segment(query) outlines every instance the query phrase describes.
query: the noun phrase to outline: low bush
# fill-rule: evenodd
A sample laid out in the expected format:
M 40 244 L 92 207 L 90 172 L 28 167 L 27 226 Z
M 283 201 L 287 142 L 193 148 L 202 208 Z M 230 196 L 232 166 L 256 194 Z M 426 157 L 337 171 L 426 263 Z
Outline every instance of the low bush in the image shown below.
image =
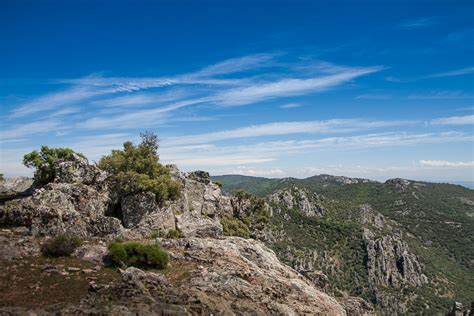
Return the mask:
M 231 216 L 228 216 L 221 218 L 220 222 L 222 223 L 224 235 L 229 236 L 236 236 L 244 238 L 250 238 L 250 232 L 248 226 L 242 221 L 236 218 L 230 217 Z
M 140 268 L 153 268 L 162 269 L 166 268 L 169 260 L 167 252 L 162 249 L 159 245 L 153 244 L 145 244 L 138 242 L 114 242 L 109 245 L 108 250 L 110 258 L 115 265 L 126 266 L 132 266 Z
M 166 237 L 166 238 L 170 239 L 174 239 L 181 238 L 182 236 L 182 235 L 181 231 L 175 229 L 171 229 L 167 232 Z
M 77 248 L 83 243 L 78 237 L 65 235 L 59 235 L 55 237 L 44 242 L 41 248 L 41 251 L 44 256 L 51 257 L 59 257 L 70 256 L 75 250 Z
M 157 231 L 152 232 L 150 236 L 151 239 L 153 239 L 165 237 L 165 235 L 164 231 L 160 230 L 155 230 Z

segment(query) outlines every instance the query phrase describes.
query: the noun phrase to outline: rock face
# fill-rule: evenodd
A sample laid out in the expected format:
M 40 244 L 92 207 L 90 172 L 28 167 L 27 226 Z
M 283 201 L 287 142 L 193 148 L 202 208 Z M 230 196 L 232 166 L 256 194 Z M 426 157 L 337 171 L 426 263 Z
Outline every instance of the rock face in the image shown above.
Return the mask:
M 96 186 L 98 188 L 104 188 L 105 185 L 106 173 L 98 168 L 97 166 L 89 164 L 87 159 L 79 155 L 74 153 L 70 160 L 59 162 L 54 166 L 55 172 L 55 177 L 54 182 L 61 183 L 77 184 L 80 183 L 86 185 Z
M 184 286 L 184 291 L 190 291 L 199 296 L 201 302 L 208 306 L 209 310 L 214 310 L 224 314 L 254 314 L 259 315 L 278 314 L 282 315 L 311 314 L 344 315 L 345 311 L 334 299 L 316 289 L 317 288 L 295 271 L 279 261 L 274 253 L 260 242 L 236 237 L 229 237 L 224 239 L 194 238 L 167 241 L 162 243 L 174 256 L 183 256 L 188 260 L 200 265 L 196 269 L 190 272 L 191 276 L 189 282 Z
M 331 180 L 345 185 L 374 182 L 374 181 L 368 179 L 358 178 L 352 178 L 344 176 L 339 176 L 327 175 L 324 174 L 319 176 L 324 180 Z
M 225 214 L 233 214 L 234 208 L 231 199 L 222 195 L 220 188 L 211 182 L 209 174 L 201 171 L 188 173 L 183 173 L 171 166 L 173 178 L 183 186 L 183 195 L 176 201 L 168 202 L 160 207 L 157 203 L 153 193 L 148 192 L 122 197 L 118 203 L 113 203 L 110 196 L 115 194 L 108 191 L 106 184 L 106 174 L 94 165 L 89 164 L 85 158 L 74 154 L 71 160 L 58 162 L 54 167 L 56 174 L 54 181 L 35 191 L 32 196 L 19 200 L 11 200 L 0 206 L 0 223 L 4 225 L 26 226 L 36 235 L 53 235 L 67 232 L 84 237 L 112 235 L 128 238 L 138 238 L 149 235 L 157 231 L 180 230 L 184 236 L 221 236 L 223 232 L 220 218 Z M 19 192 L 33 183 L 25 179 L 5 180 L 2 187 L 6 193 Z
M 129 228 L 136 227 L 144 217 L 149 214 L 159 210 L 159 207 L 156 201 L 156 197 L 154 193 L 150 192 L 141 193 L 124 197 L 121 200 L 122 222 L 125 228 Z
M 48 313 L 69 314 L 116 314 L 163 315 L 337 315 L 346 315 L 346 311 L 338 301 L 319 290 L 306 279 L 295 271 L 279 261 L 274 253 L 260 242 L 236 237 L 221 239 L 192 237 L 191 238 L 159 240 L 171 255 L 170 273 L 147 272 L 133 267 L 121 270 L 121 281 L 106 285 L 90 281 L 88 295 L 77 304 L 64 307 L 59 305 L 48 309 Z M 357 304 L 353 303 L 350 308 L 355 310 Z
M 296 209 L 303 213 L 304 215 L 309 216 L 322 216 L 325 211 L 321 204 L 321 200 L 319 196 L 304 189 L 301 189 L 297 187 L 293 187 L 290 189 L 286 189 L 276 192 L 269 197 L 270 201 L 277 204 L 282 205 L 289 209 Z
M 16 177 L 14 178 L 8 178 L 0 181 L 0 203 L 2 202 L 21 197 L 31 195 L 33 191 L 33 181 L 31 178 L 23 177 Z
M 105 216 L 105 212 L 110 201 L 108 192 L 106 188 L 104 172 L 95 166 L 89 164 L 85 158 L 74 156 L 72 161 L 59 162 L 55 165 L 56 175 L 54 182 L 48 184 L 42 188 L 35 190 L 32 196 L 19 200 L 11 200 L 0 206 L 0 224 L 11 226 L 27 226 L 33 235 L 55 235 L 63 233 L 69 233 L 84 237 L 91 236 L 103 236 L 111 234 L 117 234 L 122 228 L 119 219 Z
M 280 215 L 276 225 L 274 234 L 277 240 L 278 255 L 286 262 L 309 279 L 319 288 L 323 289 L 329 293 L 336 293 L 340 290 L 340 286 L 352 282 L 359 284 L 367 290 L 374 304 L 385 313 L 395 314 L 408 312 L 408 302 L 413 298 L 406 289 L 419 288 L 428 283 L 428 279 L 423 272 L 423 267 L 416 255 L 411 252 L 396 222 L 387 218 L 367 204 L 356 206 L 351 210 L 344 210 L 337 213 L 332 210 L 325 210 L 320 205 L 324 198 L 310 192 L 293 187 L 275 192 L 267 197 L 273 202 L 274 211 Z M 298 229 L 308 230 L 308 235 L 319 229 L 328 222 L 334 222 L 336 217 L 339 222 L 348 221 L 356 224 L 358 228 L 347 235 L 347 239 L 341 242 L 342 234 L 338 236 L 333 235 L 334 231 L 340 228 L 336 226 L 331 230 L 327 230 L 319 235 L 317 240 L 313 239 L 307 242 L 302 237 L 297 244 L 291 242 L 291 238 L 299 238 L 297 233 L 293 232 Z M 364 300 L 348 299 L 342 304 L 353 314 L 361 315 L 373 312 L 373 306 Z M 341 252 L 336 248 L 327 247 L 328 240 L 324 246 L 317 243 L 327 238 L 338 244 L 347 244 L 352 240 L 356 241 Z M 293 209 L 308 217 L 308 221 L 299 217 L 295 219 L 291 219 L 291 212 L 286 212 L 287 209 Z M 344 279 L 344 274 L 350 269 L 358 271 L 350 280 Z M 287 221 L 289 225 L 299 223 L 297 227 L 293 226 L 292 231 L 286 231 Z M 311 211 L 316 209 L 324 211 Z M 315 216 L 319 218 L 310 219 Z
M 404 192 L 407 191 L 410 186 L 412 182 L 408 180 L 399 178 L 393 178 L 395 179 L 390 179 L 385 182 L 386 185 L 390 185 L 394 186 L 396 190 L 400 192 Z
M 376 315 L 374 308 L 372 304 L 358 297 L 345 297 L 338 300 L 340 304 L 344 307 L 348 315 L 355 315 L 359 316 L 372 315 Z
M 372 283 L 375 284 L 394 288 L 398 288 L 407 283 L 418 288 L 428 281 L 426 276 L 422 272 L 422 268 L 416 256 L 410 252 L 406 243 L 402 241 L 400 237 L 395 235 L 389 236 L 375 237 L 374 233 L 368 229 L 364 229 L 363 235 L 366 241 L 367 252 L 368 256 L 367 263 L 368 276 Z
M 159 231 L 179 230 L 184 237 L 204 237 L 208 236 L 213 237 L 222 236 L 223 230 L 219 219 L 226 214 L 233 214 L 235 208 L 232 202 L 232 198 L 223 195 L 219 186 L 211 182 L 209 174 L 203 171 L 185 173 L 179 171 L 174 165 L 169 165 L 172 177 L 176 181 L 182 185 L 182 193 L 178 200 L 165 202 L 162 206 L 157 205 L 153 193 L 143 193 L 122 198 L 120 205 L 120 216 L 125 227 L 132 229 L 134 233 L 125 232 L 125 236 L 148 236 L 154 232 Z

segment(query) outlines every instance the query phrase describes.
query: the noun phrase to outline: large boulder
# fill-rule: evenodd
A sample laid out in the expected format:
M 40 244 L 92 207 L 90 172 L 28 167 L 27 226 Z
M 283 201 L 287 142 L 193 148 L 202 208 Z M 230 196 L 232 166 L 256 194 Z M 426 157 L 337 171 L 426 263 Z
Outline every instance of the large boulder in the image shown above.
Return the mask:
M 33 179 L 26 177 L 15 177 L 13 178 L 8 178 L 0 180 L 0 203 L 10 200 L 30 195 L 33 193 Z
M 87 159 L 84 157 L 74 153 L 69 160 L 57 162 L 54 166 L 55 174 L 54 182 L 63 183 L 77 184 L 81 183 L 87 185 L 93 185 L 104 186 L 106 177 L 106 172 L 100 169 L 95 165 L 89 163 Z
M 139 224 L 143 217 L 150 213 L 159 211 L 159 207 L 156 201 L 156 197 L 154 193 L 150 192 L 145 192 L 123 197 L 121 201 L 122 219 L 124 227 L 129 228 L 137 226 Z
M 118 234 L 123 228 L 118 219 L 104 216 L 111 201 L 105 184 L 105 173 L 95 166 L 88 163 L 87 159 L 74 155 L 71 161 L 57 161 L 54 166 L 56 174 L 54 181 L 34 191 L 33 195 L 22 199 L 16 199 L 5 202 L 4 205 L 0 205 L 0 224 L 8 226 L 27 226 L 33 235 L 53 235 L 68 233 L 84 237 L 91 236 L 104 236 L 112 234 Z
M 223 227 L 218 220 L 209 218 L 204 215 L 193 212 L 186 212 L 176 216 L 177 223 L 176 221 L 177 228 L 184 236 L 189 237 L 213 237 L 215 238 L 223 235 Z

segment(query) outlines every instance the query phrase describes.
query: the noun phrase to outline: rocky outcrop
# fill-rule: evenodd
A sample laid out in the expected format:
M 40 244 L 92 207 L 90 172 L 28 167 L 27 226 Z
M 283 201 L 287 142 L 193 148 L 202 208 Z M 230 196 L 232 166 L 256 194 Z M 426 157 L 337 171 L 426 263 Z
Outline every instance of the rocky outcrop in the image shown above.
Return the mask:
M 7 201 L 4 205 L 0 205 L 0 224 L 10 226 L 27 226 L 33 235 L 55 235 L 63 233 L 69 233 L 83 237 L 94 236 L 103 236 L 117 234 L 123 229 L 119 220 L 105 215 L 110 200 L 105 181 L 105 173 L 95 166 L 88 163 L 87 159 L 74 155 L 71 161 L 59 161 L 54 167 L 56 174 L 54 181 L 41 188 L 35 190 L 32 196 L 26 198 Z
M 200 238 L 193 238 L 163 241 L 162 245 L 170 251 L 171 255 L 177 258 L 182 258 L 191 263 L 197 264 L 197 268 L 191 271 L 189 279 L 181 289 L 184 293 L 199 297 L 200 302 L 206 306 L 206 310 L 215 311 L 224 314 L 250 314 L 259 315 L 278 314 L 285 315 L 308 314 L 345 315 L 345 311 L 334 299 L 321 292 L 306 279 L 292 269 L 280 262 L 274 253 L 263 244 L 255 240 L 236 237 L 229 237 L 224 239 Z
M 408 284 L 416 287 L 420 287 L 428 281 L 426 276 L 422 273 L 422 267 L 418 259 L 414 254 L 410 252 L 408 246 L 400 237 L 396 235 L 376 237 L 374 233 L 368 229 L 364 229 L 363 235 L 366 243 L 367 255 L 367 265 L 368 277 L 372 284 L 380 286 L 385 286 L 393 288 L 400 288 L 404 285 Z
M 347 185 L 354 184 L 365 183 L 376 182 L 368 179 L 358 178 L 352 178 L 344 176 L 339 176 L 327 175 L 324 174 L 319 176 L 324 180 L 334 181 L 343 184 Z
M 76 257 L 82 260 L 89 261 L 98 264 L 105 264 L 107 261 L 107 248 L 103 242 L 99 244 L 88 244 L 82 245 L 75 250 L 73 254 Z
M 371 315 L 377 315 L 375 312 L 374 306 L 370 303 L 363 299 L 359 297 L 356 297 L 349 296 L 338 299 L 339 303 L 344 307 L 347 313 L 347 315 L 362 316 Z
M 393 178 L 395 179 L 390 179 L 388 180 L 384 183 L 385 185 L 394 186 L 395 189 L 399 192 L 403 192 L 407 191 L 412 183 L 410 180 L 403 179 L 399 178 Z
M 88 160 L 84 157 L 75 153 L 73 153 L 69 160 L 59 162 L 54 165 L 55 175 L 54 182 L 58 183 L 79 184 L 94 186 L 98 189 L 104 189 L 105 185 L 106 173 L 93 164 L 89 164 Z
M 31 178 L 23 177 L 16 177 L 14 178 L 9 178 L 0 180 L 0 203 L 4 203 L 6 201 L 27 196 L 32 194 L 34 189 L 33 186 L 33 181 Z
M 138 238 L 138 236 L 148 236 L 157 231 L 168 231 L 172 229 L 179 230 L 183 236 L 190 237 L 213 237 L 222 236 L 223 230 L 219 219 L 226 214 L 234 214 L 234 206 L 231 198 L 223 195 L 219 186 L 211 182 L 209 174 L 203 171 L 185 173 L 180 171 L 173 165 L 168 165 L 172 178 L 182 186 L 182 195 L 175 201 L 168 201 L 160 206 L 156 203 L 153 193 L 142 193 L 122 198 L 119 207 L 120 216 L 125 227 L 130 228 L 133 232 L 125 232 L 124 236 Z
M 144 192 L 124 197 L 121 200 L 122 222 L 125 228 L 130 228 L 138 226 L 142 219 L 151 213 L 161 211 L 156 201 L 156 197 L 154 193 L 150 192 Z
M 389 220 L 384 217 L 381 213 L 377 212 L 368 204 L 360 205 L 358 217 L 359 215 L 358 221 L 364 226 L 379 230 L 385 229 L 386 230 L 390 230 L 394 224 L 392 220 L 388 225 Z
M 105 262 L 105 246 L 101 243 L 86 243 L 74 252 L 75 257 L 92 262 L 94 268 L 77 268 L 78 261 L 73 262 L 77 266 L 69 266 L 54 264 L 42 264 L 42 274 L 53 274 L 55 282 L 74 282 L 81 276 L 89 281 L 88 295 L 73 303 L 52 305 L 37 309 L 30 307 L 30 313 L 42 314 L 94 314 L 207 315 L 211 314 L 236 315 L 345 315 L 346 311 L 341 303 L 323 292 L 308 279 L 280 262 L 274 253 L 258 240 L 229 237 L 219 239 L 191 237 L 191 238 L 147 240 L 148 243 L 158 242 L 169 252 L 170 260 L 168 269 L 161 271 L 145 271 L 132 267 L 120 271 L 120 279 L 105 283 L 94 277 L 101 270 L 113 270 L 99 267 Z M 15 242 L 18 248 L 38 248 L 38 239 L 31 238 L 26 240 L 20 235 L 8 240 Z M 28 311 L 20 308 L 14 309 L 1 306 L 0 313 L 11 315 L 23 315 Z M 18 246 L 21 239 L 24 244 Z M 15 234 L 12 230 L 7 234 Z
M 278 191 L 269 196 L 269 200 L 274 203 L 278 205 L 282 205 L 289 209 L 295 209 L 307 216 L 322 216 L 325 212 L 324 208 L 321 203 L 321 199 L 318 195 L 308 191 L 308 190 L 297 188 L 299 187 L 294 187 Z M 275 211 L 280 211 L 277 205 L 277 210 Z

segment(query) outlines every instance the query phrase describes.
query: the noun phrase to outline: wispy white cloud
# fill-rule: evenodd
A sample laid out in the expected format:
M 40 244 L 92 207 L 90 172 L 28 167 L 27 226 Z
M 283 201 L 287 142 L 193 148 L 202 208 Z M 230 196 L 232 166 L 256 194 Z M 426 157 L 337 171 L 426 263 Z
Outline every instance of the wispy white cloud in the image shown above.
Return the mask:
M 227 106 L 234 106 L 251 104 L 281 97 L 295 96 L 314 92 L 323 91 L 342 84 L 348 81 L 361 76 L 380 71 L 384 68 L 380 67 L 366 67 L 368 68 L 352 69 L 340 73 L 323 76 L 315 78 L 303 79 L 296 78 L 284 79 L 274 82 L 268 83 L 254 84 L 248 87 L 231 89 L 218 93 L 215 97 L 219 105 Z
M 420 77 L 424 79 L 433 78 L 449 77 L 465 75 L 474 73 L 474 67 L 467 67 L 465 68 L 457 69 L 449 71 L 436 73 L 430 74 L 422 77 Z
M 30 135 L 35 135 L 49 132 L 53 131 L 57 131 L 67 129 L 60 121 L 52 120 L 41 120 L 43 121 L 38 121 L 24 124 L 20 124 L 11 126 L 7 129 L 0 131 L 0 139 L 7 140 L 15 139 Z
M 420 160 L 419 162 L 421 166 L 431 168 L 474 168 L 474 161 L 462 162 L 464 161 L 456 161 L 436 160 Z
M 207 156 L 187 158 L 178 158 L 172 159 L 173 163 L 179 166 L 216 166 L 240 165 L 243 164 L 259 164 L 269 162 L 275 159 L 271 158 L 257 158 L 250 155 L 246 156 L 224 155 L 219 156 Z
M 391 99 L 392 96 L 387 94 L 371 94 L 367 93 L 369 94 L 362 94 L 355 97 L 355 99 L 359 99 L 376 100 L 386 100 Z
M 264 53 L 252 55 L 236 58 L 229 59 L 210 66 L 206 67 L 201 70 L 194 73 L 190 74 L 190 77 L 206 77 L 218 75 L 228 74 L 240 72 L 250 70 L 257 69 L 270 66 L 274 64 L 274 58 L 279 54 L 269 54 Z
M 154 104 L 167 102 L 181 98 L 179 95 L 169 96 L 162 96 L 158 94 L 145 94 L 141 93 L 137 94 L 127 95 L 95 101 L 94 104 L 100 105 L 106 107 L 137 107 L 143 105 Z
M 280 177 L 286 175 L 286 170 L 279 168 L 258 168 L 246 166 L 237 166 L 233 168 L 217 169 L 212 175 L 226 175 L 230 174 L 239 175 L 256 176 L 273 178 L 274 177 Z
M 198 167 L 212 171 L 219 170 L 215 166 L 226 166 L 225 160 L 229 160 L 229 165 L 243 165 L 275 161 L 275 163 L 281 159 L 288 159 L 292 156 L 305 155 L 315 152 L 328 151 L 357 151 L 378 148 L 390 147 L 391 148 L 424 144 L 438 144 L 460 142 L 470 142 L 474 141 L 474 136 L 458 132 L 432 133 L 402 133 L 387 132 L 387 133 L 367 134 L 352 136 L 332 137 L 313 139 L 275 141 L 269 141 L 250 143 L 226 145 L 213 145 L 206 143 L 190 146 L 170 145 L 165 138 L 162 143 L 161 156 L 166 162 L 176 161 L 181 168 L 192 169 Z
M 447 90 L 443 91 L 432 91 L 425 93 L 410 94 L 407 98 L 412 100 L 435 99 L 470 99 L 474 97 L 474 96 L 463 91 L 459 90 Z
M 54 112 L 50 114 L 49 113 L 49 117 L 57 117 L 64 116 L 77 113 L 80 112 L 80 108 L 76 107 L 65 107 L 60 110 Z
M 303 104 L 299 103 L 286 103 L 288 104 L 281 105 L 280 108 L 283 109 L 287 109 L 298 108 L 303 106 Z
M 456 116 L 441 118 L 435 119 L 430 122 L 431 125 L 472 125 L 474 128 L 474 115 L 466 115 L 464 116 Z
M 213 142 L 231 139 L 281 135 L 298 134 L 335 133 L 344 133 L 385 127 L 409 125 L 420 123 L 416 121 L 374 121 L 359 119 L 333 119 L 324 121 L 307 121 L 285 122 L 279 122 L 248 126 L 234 129 L 202 134 L 168 138 L 164 141 L 168 144 L 188 144 L 209 142 Z
M 65 121 L 73 117 L 67 115 L 81 113 L 80 117 L 76 116 L 73 122 L 66 123 L 80 129 L 91 129 L 138 128 L 161 125 L 168 121 L 177 121 L 172 112 L 188 107 L 204 104 L 209 107 L 246 105 L 278 98 L 284 98 L 323 91 L 343 84 L 358 77 L 382 70 L 382 67 L 365 67 L 361 68 L 336 65 L 320 61 L 307 69 L 302 68 L 295 72 L 296 66 L 289 63 L 277 63 L 276 58 L 280 54 L 256 54 L 227 60 L 203 68 L 197 71 L 170 76 L 138 78 L 128 77 L 105 77 L 101 75 L 95 75 L 74 79 L 59 80 L 54 83 L 69 84 L 70 88 L 44 95 L 15 107 L 11 113 L 12 119 L 34 115 L 36 120 L 45 120 L 46 116 L 59 116 Z M 252 74 L 251 70 L 260 70 L 268 67 L 270 72 Z M 281 68 L 286 68 L 285 74 L 286 78 L 282 79 Z M 245 71 L 247 76 L 234 77 Z M 277 73 L 272 73 L 271 67 L 277 67 Z M 207 120 L 211 118 L 200 117 L 199 120 Z M 84 122 L 76 122 L 82 117 Z M 314 77 L 314 71 L 319 75 Z
M 214 78 L 211 76 L 233 73 L 269 65 L 274 55 L 268 54 L 257 54 L 228 60 L 207 67 L 197 72 L 168 77 L 146 78 L 135 78 L 105 77 L 93 75 L 77 79 L 69 79 L 57 80 L 56 83 L 69 84 L 74 86 L 65 90 L 44 95 L 20 105 L 12 111 L 12 117 L 20 117 L 54 109 L 64 106 L 76 105 L 81 102 L 87 101 L 95 97 L 120 93 L 131 93 L 154 88 L 159 88 L 177 85 L 232 85 L 241 84 L 248 81 L 245 79 L 236 79 Z M 149 103 L 158 101 L 151 96 L 141 95 L 139 96 L 126 96 L 113 100 L 104 101 L 104 105 L 112 106 L 117 105 L 123 106 L 125 105 Z
M 89 119 L 84 122 L 79 123 L 79 127 L 87 129 L 107 129 L 119 127 L 123 129 L 126 128 L 142 128 L 152 126 L 162 125 L 169 116 L 168 113 L 178 109 L 205 102 L 208 99 L 191 99 L 173 103 L 160 108 L 149 109 L 136 111 L 114 116 L 96 117 Z
M 435 24 L 436 20 L 435 18 L 431 17 L 424 17 L 416 19 L 415 19 L 402 22 L 397 25 L 398 28 L 403 29 L 409 30 L 426 28 Z
M 89 89 L 82 87 L 74 87 L 63 91 L 52 93 L 39 97 L 24 104 L 16 108 L 12 112 L 12 118 L 20 117 L 36 113 L 53 109 L 60 107 L 69 105 L 73 105 L 91 98 L 100 94 L 100 92 Z
M 474 73 L 474 67 L 467 67 L 463 68 L 457 69 L 441 72 L 438 72 L 419 76 L 413 77 L 404 78 L 400 78 L 393 76 L 384 77 L 386 81 L 397 83 L 404 83 L 415 82 L 421 80 L 437 78 L 452 77 L 467 75 Z M 455 91 L 451 92 L 447 91 L 441 91 L 441 97 L 443 93 L 448 94 L 459 93 L 459 91 Z

